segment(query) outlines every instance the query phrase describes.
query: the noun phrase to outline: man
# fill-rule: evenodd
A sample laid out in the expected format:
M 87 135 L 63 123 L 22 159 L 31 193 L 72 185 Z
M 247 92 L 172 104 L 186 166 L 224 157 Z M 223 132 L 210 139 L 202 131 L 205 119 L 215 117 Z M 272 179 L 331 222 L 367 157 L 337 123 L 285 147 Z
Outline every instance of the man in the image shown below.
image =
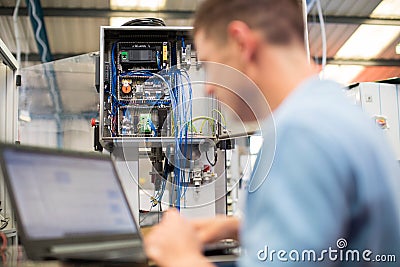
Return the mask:
M 381 255 L 393 255 L 400 262 L 399 170 L 390 148 L 386 144 L 383 135 L 367 116 L 347 102 L 339 85 L 333 82 L 319 80 L 316 68 L 308 62 L 303 39 L 304 34 L 303 19 L 299 0 L 206 0 L 198 10 L 195 20 L 195 40 L 199 59 L 228 65 L 247 75 L 260 89 L 272 110 L 276 128 L 276 148 L 274 160 L 270 171 L 259 167 L 267 162 L 271 145 L 266 137 L 253 178 L 259 183 L 248 194 L 243 226 L 234 218 L 220 218 L 190 223 L 179 216 L 176 211 L 167 212 L 163 220 L 145 240 L 147 255 L 160 266 L 212 266 L 201 253 L 203 243 L 229 237 L 237 237 L 239 228 L 241 244 L 245 251 L 239 261 L 239 266 L 340 266 L 370 266 L 374 263 L 378 266 L 398 266 L 393 262 L 376 262 Z M 230 99 L 225 97 L 226 89 L 208 86 L 206 90 L 228 103 Z M 232 107 L 240 114 L 241 108 L 236 100 Z M 268 118 L 262 124 L 268 134 Z

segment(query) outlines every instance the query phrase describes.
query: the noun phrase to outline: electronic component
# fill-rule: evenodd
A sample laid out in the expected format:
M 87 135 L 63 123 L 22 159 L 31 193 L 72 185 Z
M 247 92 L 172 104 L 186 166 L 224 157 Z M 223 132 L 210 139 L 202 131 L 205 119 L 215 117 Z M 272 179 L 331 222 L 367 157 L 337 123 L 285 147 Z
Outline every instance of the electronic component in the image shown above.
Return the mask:
M 217 175 L 213 172 L 209 170 L 207 171 L 199 169 L 194 169 L 194 170 L 190 172 L 189 176 L 191 177 L 191 181 L 195 187 L 199 187 L 203 184 L 209 183 L 213 181 L 217 178 Z
M 144 134 L 150 134 L 151 132 L 150 122 L 151 120 L 151 114 L 146 114 L 146 113 L 144 114 L 140 114 L 139 125 L 139 133 Z
M 169 111 L 169 108 L 164 106 L 156 106 L 138 105 L 130 106 L 126 106 L 120 107 L 118 112 L 119 116 L 119 121 L 117 134 L 120 136 L 143 137 L 169 136 L 170 132 L 169 121 L 167 123 Z
M 186 46 L 183 40 L 182 39 L 181 57 L 181 61 L 182 67 L 186 67 L 184 68 L 189 69 L 191 65 L 191 46 L 190 44 Z
M 126 94 L 130 94 L 132 93 L 132 89 L 133 81 L 132 79 L 122 79 L 121 86 L 121 90 L 123 94 L 128 95 Z
M 134 49 L 135 50 L 122 51 L 120 52 L 121 56 L 121 63 L 151 63 L 156 62 L 156 51 L 151 49 L 144 50 Z
M 154 70 L 158 71 L 165 68 L 170 66 L 170 62 L 168 62 L 169 42 L 119 42 L 117 47 L 119 56 L 118 58 L 120 65 L 121 63 L 122 70 L 126 71 L 135 69 L 139 69 Z
M 188 40 L 188 32 L 174 32 L 174 34 L 158 35 L 151 34 L 147 35 L 142 33 L 135 38 L 120 31 L 118 39 L 109 39 L 107 44 L 109 48 L 106 57 L 110 59 L 103 64 L 104 68 L 104 95 L 105 99 L 103 107 L 105 116 L 102 125 L 103 136 L 119 137 L 125 136 L 136 137 L 167 136 L 171 134 L 171 119 L 167 120 L 173 107 L 172 98 L 182 94 L 183 86 L 177 83 L 182 83 L 183 77 L 181 71 L 175 67 L 170 68 L 183 60 L 185 64 L 185 72 L 190 63 L 191 44 L 185 45 L 184 40 Z M 188 113 L 185 109 L 181 113 Z M 104 136 L 104 132 L 110 133 Z
M 165 68 L 168 64 L 168 44 L 169 43 L 165 42 L 163 44 L 163 54 L 162 52 L 163 60 L 163 67 Z

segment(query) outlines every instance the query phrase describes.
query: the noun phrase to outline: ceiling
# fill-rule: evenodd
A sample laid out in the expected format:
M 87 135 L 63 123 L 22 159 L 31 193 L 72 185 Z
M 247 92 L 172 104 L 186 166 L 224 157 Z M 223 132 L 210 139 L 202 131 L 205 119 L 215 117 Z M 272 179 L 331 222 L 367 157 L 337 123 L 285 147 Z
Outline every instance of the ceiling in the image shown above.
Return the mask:
M 99 50 L 99 27 L 103 25 L 110 25 L 110 17 L 122 17 L 122 20 L 134 17 L 144 17 L 148 16 L 164 18 L 168 26 L 190 26 L 193 13 L 202 0 L 165 0 L 165 6 L 154 11 L 147 8 L 136 7 L 130 11 L 123 8 L 111 9 L 110 0 L 41 0 L 50 48 L 54 58 L 63 58 Z M 400 10 L 393 11 L 395 19 L 391 21 L 385 18 L 371 19 L 371 14 L 382 0 L 320 0 L 326 25 L 327 47 L 327 53 L 328 63 L 343 65 L 362 65 L 366 67 L 351 81 L 369 81 L 380 80 L 400 75 L 400 55 L 395 54 L 395 46 L 400 43 L 400 29 L 396 39 L 372 59 L 354 58 L 339 59 L 334 56 L 358 29 L 361 23 L 378 24 L 391 24 L 400 25 Z M 25 1 L 21 1 L 18 21 L 18 25 L 21 36 L 21 50 L 23 54 L 22 59 L 24 65 L 31 65 L 38 61 L 38 51 L 31 25 L 27 12 Z M 0 0 L 0 22 L 1 28 L 0 37 L 13 53 L 17 52 L 16 47 L 12 15 L 16 0 Z M 316 6 L 311 11 L 309 17 L 309 35 L 311 55 L 317 62 L 321 62 L 322 52 L 322 44 L 321 31 Z M 400 1 L 400 0 L 383 0 L 385 1 Z

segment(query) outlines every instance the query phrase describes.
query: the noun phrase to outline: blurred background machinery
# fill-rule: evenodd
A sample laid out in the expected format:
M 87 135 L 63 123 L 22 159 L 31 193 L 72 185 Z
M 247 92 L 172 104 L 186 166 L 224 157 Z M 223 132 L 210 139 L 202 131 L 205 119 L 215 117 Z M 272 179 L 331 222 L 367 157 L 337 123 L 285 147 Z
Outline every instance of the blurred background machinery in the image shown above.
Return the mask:
M 400 160 L 400 105 L 399 107 L 400 99 L 400 78 L 395 78 L 393 79 L 386 80 L 379 82 L 356 83 L 348 87 L 346 91 L 347 96 L 353 101 L 353 103 L 359 106 L 371 117 L 371 121 L 377 125 L 385 134 L 398 160 Z

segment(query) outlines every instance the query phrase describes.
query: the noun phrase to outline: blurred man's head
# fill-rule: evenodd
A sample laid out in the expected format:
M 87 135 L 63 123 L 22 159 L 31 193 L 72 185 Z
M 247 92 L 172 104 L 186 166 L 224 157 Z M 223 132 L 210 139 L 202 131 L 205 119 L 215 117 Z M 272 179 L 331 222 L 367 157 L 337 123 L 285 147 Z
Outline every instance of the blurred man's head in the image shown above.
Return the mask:
M 205 0 L 196 13 L 194 24 L 194 34 L 198 56 L 200 61 L 210 61 L 225 64 L 242 72 L 259 86 L 269 101 L 265 91 L 267 86 L 274 88 L 274 84 L 263 84 L 267 78 L 273 83 L 275 79 L 284 79 L 286 74 L 280 71 L 288 65 L 298 64 L 299 59 L 303 60 L 306 56 L 304 45 L 304 25 L 301 1 L 297 0 Z M 228 95 L 226 91 L 215 87 L 207 86 L 208 93 L 213 92 L 225 102 L 223 98 Z
M 259 31 L 267 42 L 278 45 L 287 45 L 293 42 L 298 42 L 303 43 L 304 33 L 304 25 L 302 12 L 301 1 L 297 0 L 206 0 L 197 11 L 194 23 L 194 28 L 195 34 L 201 31 L 208 37 L 222 45 L 225 44 L 228 38 L 228 32 L 229 24 L 235 21 L 243 21 L 250 29 Z

